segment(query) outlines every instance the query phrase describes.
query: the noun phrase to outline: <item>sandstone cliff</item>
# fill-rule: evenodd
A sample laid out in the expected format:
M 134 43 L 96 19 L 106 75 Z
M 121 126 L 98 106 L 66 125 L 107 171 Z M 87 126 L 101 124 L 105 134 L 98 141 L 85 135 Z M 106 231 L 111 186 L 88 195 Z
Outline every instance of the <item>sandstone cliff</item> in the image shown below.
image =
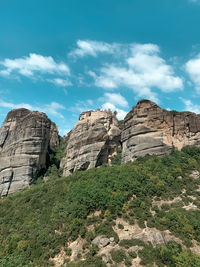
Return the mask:
M 18 191 L 29 186 L 34 180 L 37 171 L 46 166 L 46 157 L 48 152 L 48 148 L 51 144 L 53 146 L 58 144 L 58 131 L 56 125 L 50 121 L 47 116 L 43 113 L 35 111 L 33 112 L 23 108 L 10 111 L 4 121 L 0 130 L 0 196 L 7 196 L 7 195 Z
M 200 146 L 200 115 L 189 112 L 183 112 L 169 111 L 161 108 L 154 103 L 148 100 L 140 100 L 127 115 L 124 120 L 124 128 L 121 135 L 122 147 L 122 163 L 126 163 L 146 154 L 150 154 L 163 155 L 169 153 L 169 152 L 173 146 L 179 149 L 187 145 L 193 145 Z
M 120 131 L 118 127 L 118 121 L 115 115 L 110 111 L 104 111 L 99 110 L 95 111 L 91 111 L 85 112 L 81 114 L 78 122 L 73 129 L 68 135 L 67 138 L 66 157 L 61 161 L 61 165 L 64 169 L 64 175 L 68 175 L 75 170 L 83 170 L 91 168 L 97 167 L 105 163 L 109 163 L 111 157 L 116 153 L 117 149 L 120 145 Z

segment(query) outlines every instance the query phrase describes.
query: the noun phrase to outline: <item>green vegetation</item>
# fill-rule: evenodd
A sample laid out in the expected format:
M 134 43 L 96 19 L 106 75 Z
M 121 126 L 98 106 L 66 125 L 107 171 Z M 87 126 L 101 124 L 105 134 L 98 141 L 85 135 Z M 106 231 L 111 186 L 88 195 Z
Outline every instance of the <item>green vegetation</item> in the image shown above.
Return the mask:
M 44 177 L 49 177 L 47 178 L 53 179 L 61 177 L 63 171 L 61 167 L 60 169 L 60 162 L 61 160 L 65 155 L 64 151 L 67 144 L 66 143 L 64 138 L 60 136 L 59 137 L 59 145 L 50 148 L 48 157 L 47 158 L 47 166 L 48 166 L 47 170 L 43 170 L 39 172 L 38 176 L 39 180 Z
M 124 229 L 124 226 L 122 224 L 118 224 L 118 228 L 120 229 Z
M 133 251 L 131 251 L 129 252 L 128 253 L 131 258 L 136 258 L 137 257 L 137 253 Z
M 106 264 L 102 262 L 102 261 L 101 257 L 95 256 L 88 256 L 86 260 L 77 262 L 75 263 L 69 263 L 65 266 L 70 267 L 106 267 Z
M 139 255 L 141 258 L 141 264 L 148 266 L 152 266 L 154 262 L 159 267 L 169 266 L 172 267 L 177 267 L 182 266 L 187 267 L 199 267 L 200 265 L 200 256 L 191 253 L 191 252 L 182 250 L 181 246 L 174 242 L 170 242 L 165 246 L 160 246 L 156 248 L 153 248 L 153 246 L 149 244 L 150 245 L 145 245 L 145 246 L 143 250 L 139 251 Z
M 112 228 L 118 216 L 130 222 L 137 222 L 141 227 L 145 227 L 145 220 L 149 227 L 155 227 L 161 230 L 169 230 L 183 241 L 189 248 L 192 238 L 200 243 L 200 211 L 185 210 L 182 206 L 192 201 L 189 196 L 195 197 L 195 205 L 200 209 L 200 194 L 197 190 L 200 180 L 190 178 L 191 170 L 200 170 L 200 148 L 186 147 L 179 151 L 173 150 L 171 154 L 161 158 L 154 156 L 146 156 L 126 165 L 118 165 L 110 167 L 102 167 L 85 171 L 76 172 L 67 177 L 52 174 L 52 179 L 45 183 L 41 181 L 23 191 L 0 200 L 0 266 L 11 266 L 43 267 L 52 265 L 50 259 L 60 252 L 61 247 L 67 247 L 67 243 L 76 240 L 79 235 L 86 240 L 85 247 L 87 255 L 86 260 L 75 263 L 66 263 L 66 266 L 106 266 L 97 255 L 97 248 L 91 245 L 91 241 L 98 235 L 104 235 L 108 237 L 114 237 L 116 243 L 119 238 Z M 152 266 L 152 262 L 156 262 L 159 266 L 199 266 L 199 257 L 181 249 L 179 245 L 170 243 L 166 246 L 154 248 L 150 245 L 146 245 L 137 240 L 144 249 L 138 252 L 144 264 Z M 178 206 L 168 205 L 160 209 L 151 205 L 153 201 L 173 199 L 178 196 L 182 196 L 182 202 Z M 137 243 L 133 240 L 119 242 L 123 252 L 123 250 Z M 123 259 L 127 266 L 130 266 L 130 257 L 127 253 Z M 100 216 L 87 216 L 96 211 L 101 211 Z M 57 151 L 54 155 L 53 162 L 61 157 Z M 94 225 L 93 230 L 88 230 L 88 225 Z M 151 210 L 155 212 L 154 217 Z M 69 255 L 70 250 L 66 250 Z
M 122 148 L 118 148 L 117 150 L 117 154 L 113 157 L 111 158 L 111 162 L 112 166 L 116 165 L 120 165 L 121 164 L 122 154 Z
M 120 130 L 123 130 L 124 128 L 124 120 L 119 120 L 118 122 L 118 126 Z
M 124 251 L 122 250 L 112 250 L 111 252 L 112 260 L 117 263 L 119 263 L 125 260 L 126 259 L 126 255 Z
M 143 246 L 145 245 L 144 242 L 138 239 L 127 239 L 129 240 L 123 239 L 125 240 L 120 241 L 119 245 L 123 247 L 128 249 L 129 248 L 133 246 Z

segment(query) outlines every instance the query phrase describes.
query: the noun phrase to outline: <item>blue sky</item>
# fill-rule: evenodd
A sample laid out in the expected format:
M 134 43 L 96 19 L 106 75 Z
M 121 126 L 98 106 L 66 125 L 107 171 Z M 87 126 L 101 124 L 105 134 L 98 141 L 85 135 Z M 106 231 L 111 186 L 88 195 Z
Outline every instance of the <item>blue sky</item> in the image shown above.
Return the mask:
M 117 110 L 119 119 L 122 119 L 125 115 L 139 99 L 146 98 L 153 100 L 166 109 L 187 110 L 200 113 L 200 0 L 85 0 L 0 0 L 0 122 L 1 124 L 8 111 L 14 108 L 24 107 L 45 112 L 59 127 L 61 136 L 70 130 L 78 120 L 79 114 L 83 111 L 99 108 Z

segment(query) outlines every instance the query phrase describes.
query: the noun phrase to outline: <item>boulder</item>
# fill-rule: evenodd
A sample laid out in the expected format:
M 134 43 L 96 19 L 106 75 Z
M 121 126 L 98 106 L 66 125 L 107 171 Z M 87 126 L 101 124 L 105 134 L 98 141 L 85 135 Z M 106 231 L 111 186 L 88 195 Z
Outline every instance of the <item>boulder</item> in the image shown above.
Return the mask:
M 115 114 L 110 111 L 111 110 L 105 111 L 98 110 L 96 111 L 88 111 L 81 114 L 78 122 L 73 129 L 66 138 L 67 142 L 67 146 L 65 151 L 66 155 L 61 162 L 61 166 L 64 170 L 64 175 L 68 175 L 77 170 L 85 170 L 90 168 L 94 168 L 100 166 L 104 164 L 109 164 L 113 155 L 115 155 L 118 147 L 121 146 L 120 141 L 120 134 L 121 132 L 118 127 L 118 121 Z
M 59 141 L 58 138 L 58 131 L 56 125 L 43 113 L 35 111 L 33 112 L 23 108 L 13 110 L 8 113 L 0 129 L 0 195 L 3 197 L 21 190 L 32 184 L 39 170 L 46 167 L 46 160 L 49 147 L 57 145 Z
M 169 111 L 161 108 L 153 102 L 148 100 L 140 100 L 127 115 L 124 120 L 124 128 L 121 135 L 122 147 L 122 163 L 126 163 L 130 161 L 133 161 L 137 158 L 149 154 L 154 154 L 160 156 L 170 153 L 172 146 L 181 149 L 183 146 L 190 145 L 200 146 L 200 115 L 190 112 L 183 112 Z
M 93 245 L 97 245 L 99 247 L 105 247 L 109 245 L 110 243 L 110 239 L 102 236 L 97 236 L 92 242 Z
M 189 176 L 191 177 L 189 178 L 198 179 L 200 176 L 200 174 L 198 170 L 193 170 Z

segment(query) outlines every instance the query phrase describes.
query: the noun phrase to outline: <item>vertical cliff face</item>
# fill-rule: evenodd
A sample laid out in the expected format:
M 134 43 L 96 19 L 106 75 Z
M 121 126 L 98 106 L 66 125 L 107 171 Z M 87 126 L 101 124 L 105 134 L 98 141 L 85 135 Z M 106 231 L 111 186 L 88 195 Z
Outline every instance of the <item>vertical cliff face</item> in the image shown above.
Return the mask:
M 36 175 L 36 172 L 42 168 L 46 168 L 46 157 L 48 152 L 48 148 L 51 144 L 53 146 L 58 144 L 58 131 L 56 125 L 50 121 L 44 113 L 38 112 L 32 112 L 26 109 L 17 109 L 9 112 L 0 129 L 0 196 L 6 196 L 29 186 L 33 181 Z
M 122 163 L 127 163 L 128 161 L 132 161 L 138 157 L 150 154 L 163 155 L 169 153 L 169 152 L 173 146 L 179 149 L 186 145 L 193 145 L 200 146 L 200 115 L 189 112 L 183 112 L 169 111 L 161 108 L 154 103 L 148 100 L 140 100 L 127 115 L 124 120 L 124 128 L 121 135 L 122 147 Z
M 81 114 L 78 122 L 70 133 L 67 137 L 66 157 L 61 161 L 61 165 L 64 169 L 64 175 L 68 175 L 75 170 L 83 170 L 91 168 L 97 167 L 105 163 L 109 163 L 111 157 L 116 153 L 117 149 L 120 145 L 120 134 L 121 132 L 118 127 L 118 121 L 115 115 L 110 111 L 104 111 L 99 110 L 95 111 L 91 111 L 85 112 Z

